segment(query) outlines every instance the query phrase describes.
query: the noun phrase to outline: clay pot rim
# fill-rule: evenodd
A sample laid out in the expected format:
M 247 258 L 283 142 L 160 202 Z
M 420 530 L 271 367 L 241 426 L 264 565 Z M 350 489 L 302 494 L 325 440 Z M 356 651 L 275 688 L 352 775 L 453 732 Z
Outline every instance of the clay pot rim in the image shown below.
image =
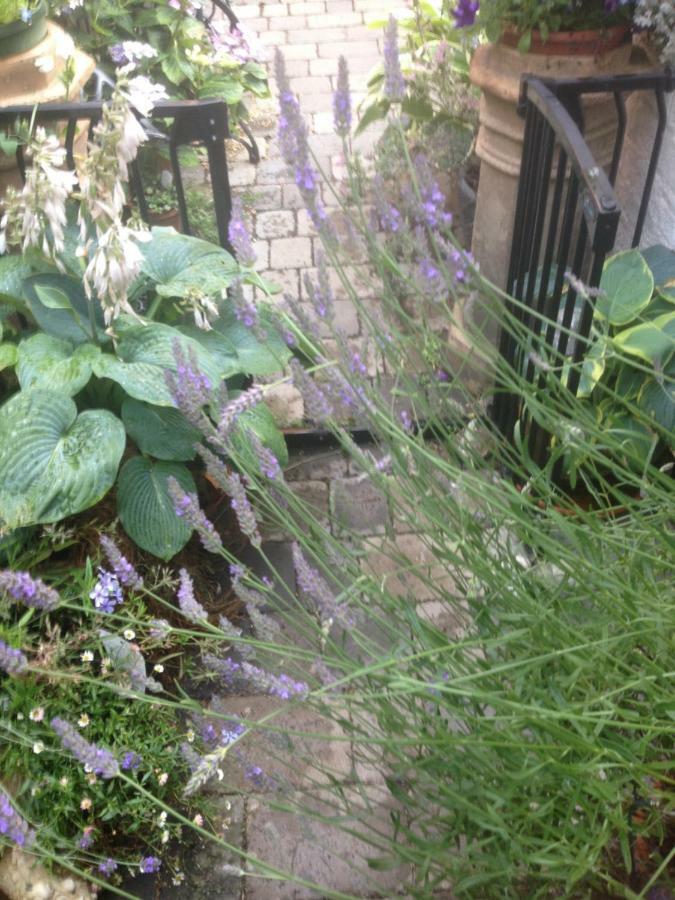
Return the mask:
M 539 31 L 534 28 L 529 53 L 540 55 L 574 56 L 583 55 L 593 56 L 607 52 L 629 42 L 631 31 L 630 24 L 620 24 L 603 29 L 550 32 L 546 41 L 544 42 Z M 514 26 L 507 25 L 498 41 L 508 47 L 517 48 L 522 33 Z

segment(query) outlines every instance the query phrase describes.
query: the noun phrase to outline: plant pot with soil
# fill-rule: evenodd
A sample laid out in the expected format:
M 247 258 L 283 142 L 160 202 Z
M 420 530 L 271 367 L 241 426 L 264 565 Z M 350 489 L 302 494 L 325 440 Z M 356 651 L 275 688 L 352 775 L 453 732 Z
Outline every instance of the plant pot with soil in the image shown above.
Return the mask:
M 24 52 L 33 48 L 43 40 L 47 32 L 47 8 L 45 0 L 31 1 L 24 3 L 19 0 L 4 0 L 0 5 L 0 59 Z

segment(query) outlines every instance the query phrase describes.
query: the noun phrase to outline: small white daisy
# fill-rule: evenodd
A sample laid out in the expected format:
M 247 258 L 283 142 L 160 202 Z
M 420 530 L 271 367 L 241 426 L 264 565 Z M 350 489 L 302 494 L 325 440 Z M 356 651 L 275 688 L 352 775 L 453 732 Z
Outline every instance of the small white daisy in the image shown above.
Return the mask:
M 155 664 L 153 668 L 156 673 L 160 673 L 160 674 L 164 672 L 164 667 L 162 664 L 158 663 L 159 664 Z
M 87 811 L 91 809 L 92 805 L 92 801 L 89 797 L 84 797 L 80 803 L 80 809 L 83 811 Z
M 135 637 L 135 631 L 132 629 L 125 629 L 123 633 L 124 638 L 129 641 L 132 641 Z
M 83 713 L 78 720 L 78 725 L 81 729 L 87 727 L 90 723 L 90 719 L 87 713 Z
M 193 821 L 197 826 L 202 827 L 204 823 L 204 820 L 202 815 L 198 813 L 194 816 Z
M 81 655 L 81 661 L 84 663 L 91 663 L 94 659 L 94 655 L 92 651 L 84 651 Z
M 168 773 L 164 772 L 158 776 L 158 783 L 162 786 L 166 784 L 169 778 Z
M 36 707 L 30 711 L 29 715 L 29 719 L 35 722 L 39 722 L 43 721 L 45 713 L 44 708 L 40 707 Z
M 44 743 L 41 741 L 36 741 L 33 745 L 33 753 L 39 755 L 44 751 L 45 747 Z

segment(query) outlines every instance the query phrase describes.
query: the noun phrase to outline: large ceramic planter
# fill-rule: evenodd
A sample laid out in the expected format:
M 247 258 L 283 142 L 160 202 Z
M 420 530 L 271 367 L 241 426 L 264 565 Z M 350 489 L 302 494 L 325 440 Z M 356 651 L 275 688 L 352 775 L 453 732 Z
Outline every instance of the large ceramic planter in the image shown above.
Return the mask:
M 481 89 L 480 124 L 476 148 L 481 164 L 472 243 L 472 250 L 484 274 L 501 288 L 505 287 L 512 234 L 525 123 L 517 113 L 521 76 L 526 73 L 547 78 L 584 77 L 600 74 L 618 74 L 628 69 L 631 50 L 631 43 L 623 43 L 601 54 L 582 54 L 539 52 L 522 54 L 513 46 L 502 42 L 479 47 L 474 55 L 471 68 L 471 81 Z M 611 158 L 616 121 L 615 105 L 611 95 L 595 95 L 584 100 L 587 142 L 599 163 L 606 166 Z M 549 49 L 559 45 L 553 39 Z
M 0 59 L 29 50 L 41 42 L 47 33 L 47 9 L 45 0 L 40 0 L 38 7 L 32 12 L 32 16 L 29 22 L 19 20 L 9 23 L 0 26 Z

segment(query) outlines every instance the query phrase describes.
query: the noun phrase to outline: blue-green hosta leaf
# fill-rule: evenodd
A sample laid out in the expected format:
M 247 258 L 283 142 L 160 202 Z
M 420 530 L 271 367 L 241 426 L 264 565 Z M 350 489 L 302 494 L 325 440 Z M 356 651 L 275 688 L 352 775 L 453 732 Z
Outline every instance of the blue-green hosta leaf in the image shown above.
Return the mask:
M 0 519 L 5 527 L 12 528 L 39 523 L 55 522 L 88 508 L 100 500 L 113 484 L 125 445 L 124 425 L 111 413 L 104 410 L 87 410 L 78 415 L 75 403 L 61 393 L 34 389 L 18 393 L 0 408 Z
M 627 329 L 615 335 L 614 342 L 617 347 L 624 352 L 641 358 L 654 365 L 664 363 L 675 349 L 675 311 L 657 317 L 653 320 Z
M 614 255 L 605 264 L 599 288 L 604 292 L 597 298 L 596 313 L 614 326 L 624 325 L 634 320 L 650 301 L 654 288 L 654 278 L 647 263 L 638 250 L 627 250 Z
M 194 445 L 200 441 L 200 433 L 188 423 L 180 411 L 174 408 L 152 406 L 134 399 L 127 398 L 122 405 L 122 418 L 128 434 L 136 444 L 141 452 L 161 460 L 174 461 L 188 461 L 195 457 Z
M 0 294 L 8 298 L 20 299 L 24 296 L 23 285 L 24 279 L 30 275 L 31 270 L 29 264 L 19 255 L 4 255 L 0 257 Z M 2 302 L 6 302 L 3 298 Z
M 248 437 L 248 432 L 253 431 L 258 437 L 263 445 L 272 451 L 283 468 L 288 462 L 288 453 L 284 436 L 277 426 L 272 413 L 266 405 L 261 403 L 241 414 L 237 420 L 237 425 L 232 436 L 233 445 L 237 453 L 257 467 L 257 458 L 253 454 Z
M 176 233 L 172 228 L 152 228 L 152 240 L 140 246 L 144 257 L 141 273 L 152 281 L 158 294 L 164 297 L 183 297 L 190 289 L 209 294 L 216 294 L 229 285 L 240 269 L 233 256 L 221 247 L 193 237 Z
M 219 366 L 222 378 L 228 378 L 235 374 L 242 372 L 241 362 L 234 346 L 225 336 L 214 330 L 205 331 L 194 326 L 179 326 L 178 330 L 198 343 L 210 353 Z
M 652 379 L 645 384 L 640 393 L 638 400 L 638 407 L 662 427 L 666 431 L 672 435 L 675 430 L 675 381 L 659 381 Z
M 0 371 L 6 368 L 11 368 L 16 364 L 17 356 L 17 346 L 11 343 L 0 343 Z
M 138 456 L 126 461 L 120 472 L 117 489 L 117 505 L 119 517 L 127 534 L 138 546 L 166 561 L 172 558 L 189 540 L 192 530 L 175 512 L 168 491 L 168 477 L 173 476 L 187 492 L 196 493 L 196 487 L 188 469 L 180 463 L 163 461 L 154 463 L 144 457 Z
M 222 310 L 220 318 L 213 323 L 214 331 L 225 337 L 236 350 L 240 361 L 240 370 L 251 375 L 265 376 L 275 374 L 283 370 L 291 355 L 291 351 L 277 331 L 270 314 L 260 306 L 261 327 L 266 331 L 267 339 L 262 344 L 248 327 L 237 320 L 232 307 Z
M 654 280 L 655 286 L 659 288 L 669 282 L 675 282 L 675 251 L 662 245 L 656 245 L 640 251 L 651 270 Z
M 196 341 L 168 325 L 154 323 L 146 326 L 131 326 L 123 329 L 117 346 L 117 355 L 103 354 L 93 363 L 94 373 L 99 377 L 113 380 L 120 384 L 131 397 L 158 406 L 173 406 L 173 400 L 165 382 L 165 369 L 175 371 L 174 344 L 178 342 L 186 358 L 195 357 L 200 371 L 207 375 L 214 387 L 218 384 L 222 376 L 220 365 L 214 357 Z
M 600 336 L 594 343 L 586 355 L 583 364 L 581 377 L 577 393 L 578 397 L 588 397 L 592 393 L 593 389 L 603 375 L 606 365 L 606 359 L 608 344 L 607 340 L 604 336 Z
M 24 278 L 22 290 L 32 314 L 41 329 L 49 334 L 76 344 L 92 341 L 88 302 L 81 280 L 59 273 L 46 273 Z M 95 321 L 98 339 L 102 341 L 108 340 L 105 334 L 102 312 L 98 303 L 92 300 L 95 314 Z
M 38 333 L 18 344 L 17 374 L 20 385 L 24 390 L 33 387 L 62 392 L 68 396 L 74 396 L 88 383 L 92 374 L 92 363 L 100 354 L 100 349 L 92 344 L 81 344 L 75 347 L 70 343 L 45 333 Z

